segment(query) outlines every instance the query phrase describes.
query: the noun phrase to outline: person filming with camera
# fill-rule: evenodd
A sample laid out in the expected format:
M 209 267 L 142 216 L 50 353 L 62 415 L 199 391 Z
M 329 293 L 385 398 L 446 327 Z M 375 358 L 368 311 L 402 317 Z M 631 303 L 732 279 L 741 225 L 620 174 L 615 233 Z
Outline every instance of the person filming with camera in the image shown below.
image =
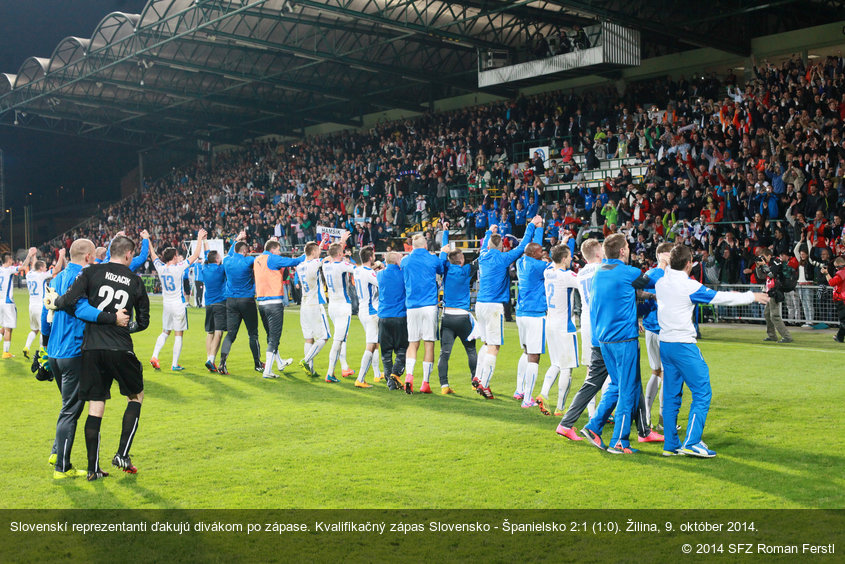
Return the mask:
M 781 306 L 785 299 L 785 293 L 794 290 L 796 281 L 794 277 L 784 274 L 784 265 L 781 259 L 773 254 L 769 248 L 764 247 L 758 251 L 756 259 L 756 276 L 758 280 L 764 280 L 767 293 L 771 299 L 766 305 L 764 311 L 764 317 L 766 322 L 767 336 L 764 341 L 784 343 L 794 342 L 789 331 L 783 321 L 781 313 Z M 778 341 L 778 332 L 781 337 Z
M 820 271 L 822 275 L 826 278 L 827 282 L 833 289 L 833 298 L 839 323 L 839 329 L 837 333 L 833 338 L 840 343 L 845 342 L 845 258 L 839 256 L 833 263 L 834 268 L 837 270 L 832 277 L 827 267 L 822 267 Z

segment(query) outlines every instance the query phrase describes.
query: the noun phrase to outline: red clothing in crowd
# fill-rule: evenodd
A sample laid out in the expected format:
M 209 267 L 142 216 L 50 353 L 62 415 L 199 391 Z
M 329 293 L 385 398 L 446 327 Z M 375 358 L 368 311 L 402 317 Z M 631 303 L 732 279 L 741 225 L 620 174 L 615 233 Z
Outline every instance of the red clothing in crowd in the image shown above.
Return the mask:
M 833 295 L 833 300 L 845 302 L 845 267 L 836 273 L 828 282 L 830 286 L 834 288 Z

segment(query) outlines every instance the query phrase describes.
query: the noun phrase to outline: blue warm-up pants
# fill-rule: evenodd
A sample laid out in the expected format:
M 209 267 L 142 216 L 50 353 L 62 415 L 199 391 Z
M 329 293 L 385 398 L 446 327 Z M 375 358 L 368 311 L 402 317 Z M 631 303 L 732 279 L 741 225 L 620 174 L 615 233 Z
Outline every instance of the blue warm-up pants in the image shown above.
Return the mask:
M 638 339 L 616 343 L 599 343 L 610 379 L 610 383 L 600 402 L 593 417 L 584 427 L 600 435 L 607 420 L 615 407 L 616 411 L 614 429 L 609 446 L 614 447 L 629 447 L 629 437 L 632 419 L 636 411 L 641 393 L 639 347 Z
M 675 450 L 695 445 L 701 441 L 712 396 L 708 367 L 704 360 L 698 347 L 693 343 L 660 342 L 661 360 L 664 368 L 663 395 L 663 417 L 665 437 L 664 450 Z M 680 442 L 676 426 L 682 400 L 682 390 L 685 383 L 692 394 L 686 437 L 682 445 Z

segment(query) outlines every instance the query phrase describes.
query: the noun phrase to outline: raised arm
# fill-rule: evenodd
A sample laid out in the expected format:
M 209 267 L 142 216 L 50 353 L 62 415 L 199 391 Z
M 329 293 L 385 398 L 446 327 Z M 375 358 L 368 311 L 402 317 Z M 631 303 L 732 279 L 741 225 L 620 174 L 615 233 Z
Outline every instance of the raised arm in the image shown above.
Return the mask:
M 513 263 L 523 254 L 526 247 L 532 241 L 535 231 L 538 227 L 538 225 L 542 226 L 542 220 L 539 216 L 535 216 L 531 223 L 526 227 L 526 231 L 519 245 L 515 248 L 503 254 L 504 254 L 508 263 Z
M 140 254 L 133 258 L 129 266 L 130 270 L 134 272 L 141 268 L 150 256 L 150 247 L 149 234 L 147 230 L 142 230 L 140 234 L 142 238 Z
M 66 265 L 67 261 L 66 256 L 66 250 L 63 248 L 59 250 L 57 260 L 55 264 L 51 270 L 51 276 L 55 277 Z
M 192 254 L 188 259 L 188 263 L 191 264 L 195 263 L 199 258 L 202 251 L 202 244 L 205 240 L 207 233 L 204 229 L 200 229 L 198 233 L 198 238 L 197 243 Z

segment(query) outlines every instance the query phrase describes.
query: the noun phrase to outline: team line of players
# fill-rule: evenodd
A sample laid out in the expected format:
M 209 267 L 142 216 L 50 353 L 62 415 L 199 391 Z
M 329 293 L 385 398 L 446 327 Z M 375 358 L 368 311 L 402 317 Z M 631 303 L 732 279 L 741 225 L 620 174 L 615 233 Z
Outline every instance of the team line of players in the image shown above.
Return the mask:
M 563 416 L 556 432 L 574 441 L 582 440 L 573 424 L 588 407 L 591 421 L 579 432 L 593 445 L 610 453 L 633 454 L 628 438 L 632 419 L 637 422 L 640 442 L 659 442 L 665 438 L 650 429 L 650 409 L 665 365 L 663 396 L 670 398 L 660 407 L 667 435 L 663 453 L 708 457 L 716 455 L 701 440 L 710 400 L 709 374 L 696 344 L 690 313 L 695 303 L 737 305 L 768 300 L 765 294 L 715 292 L 688 278 L 692 255 L 686 247 L 665 245 L 658 249 L 660 266 L 645 274 L 627 265 L 628 249 L 624 237 L 610 236 L 603 244 L 588 239 L 580 249 L 588 264 L 576 274 L 570 268 L 572 257 L 566 242 L 551 249 L 547 257 L 540 244 L 542 218 L 534 217 L 518 247 L 506 252 L 494 225 L 485 235 L 477 261 L 467 264 L 461 251 L 448 246 L 448 225 L 439 257 L 428 252 L 424 237 L 415 237 L 410 254 L 388 253 L 384 264 L 375 261 L 372 249 L 362 249 L 359 266 L 352 263 L 344 254 L 347 234 L 330 246 L 324 260 L 318 243 L 309 243 L 300 258 L 281 257 L 279 242 L 270 239 L 259 257 L 248 256 L 245 232 L 236 237 L 225 259 L 207 248 L 203 230 L 192 255 L 186 260 L 170 247 L 157 257 L 145 233 L 141 256 L 128 265 L 132 271 L 142 264 L 148 249 L 161 280 L 164 297 L 163 326 L 151 362 L 158 369 L 157 357 L 171 331 L 176 333 L 173 367 L 178 371 L 182 332 L 187 329 L 187 311 L 181 282 L 185 269 L 204 255 L 208 368 L 226 374 L 226 361 L 242 320 L 247 327 L 256 368 L 272 379 L 274 361 L 281 370 L 293 360 L 279 358 L 278 346 L 283 324 L 283 268 L 294 267 L 302 289 L 301 326 L 305 344 L 301 368 L 314 377 L 313 360 L 331 338 L 332 344 L 325 380 L 331 383 L 351 325 L 352 309 L 347 283 L 353 278 L 359 301 L 359 319 L 364 328 L 366 345 L 355 386 L 369 388 L 364 378 L 372 367 L 376 381 L 386 379 L 388 387 L 413 393 L 418 354 L 422 353 L 422 393 L 431 393 L 435 340 L 442 339 L 438 370 L 442 395 L 454 393 L 448 381 L 448 362 L 454 342 L 459 338 L 466 349 L 473 386 L 485 398 L 494 399 L 490 386 L 500 347 L 504 345 L 504 302 L 509 298 L 509 266 L 517 261 L 519 292 L 516 314 L 521 350 L 515 396 L 525 409 L 535 407 L 551 416 L 548 394 L 557 379 L 559 391 L 555 414 Z M 644 399 L 639 376 L 637 297 L 642 299 L 648 354 L 653 373 Z M 682 445 L 675 427 L 684 383 L 693 394 L 687 436 Z M 581 361 L 590 366 L 587 378 L 564 413 L 572 372 Z M 575 289 L 581 297 L 582 352 L 579 358 L 572 299 Z M 269 339 L 264 363 L 258 357 L 256 304 Z M 541 355 L 549 352 L 551 365 L 544 377 L 540 393 L 533 397 Z M 616 423 L 609 446 L 601 440 L 602 429 L 615 409 Z M 475 275 L 479 282 L 474 317 L 470 311 L 470 286 Z M 439 290 L 443 285 L 443 315 L 438 321 Z M 376 352 L 380 345 L 385 377 L 380 374 Z M 224 329 L 220 365 L 213 364 Z M 46 280 L 55 273 L 36 266 Z M 595 396 L 603 389 L 601 403 L 594 409 Z M 484 342 L 477 354 L 474 339 Z
M 491 386 L 500 347 L 504 345 L 504 303 L 509 299 L 509 267 L 516 261 L 519 289 L 516 312 L 521 354 L 514 398 L 551 416 L 549 394 L 557 379 L 558 395 L 553 414 L 563 416 L 556 432 L 576 442 L 585 436 L 592 445 L 612 453 L 632 453 L 628 439 L 632 421 L 638 426 L 638 442 L 662 442 L 665 438 L 651 428 L 651 406 L 659 394 L 661 427 L 667 431 L 664 453 L 709 457 L 715 455 L 701 440 L 710 400 L 709 374 L 696 345 L 691 313 L 695 303 L 736 305 L 766 301 L 766 294 L 714 292 L 687 277 L 692 257 L 687 247 L 664 244 L 658 249 L 659 265 L 645 274 L 627 264 L 629 250 L 624 237 L 610 236 L 604 244 L 588 239 L 580 249 L 587 263 L 577 274 L 571 269 L 572 253 L 566 241 L 545 254 L 542 247 L 542 218 L 534 217 L 518 247 L 505 251 L 495 225 L 484 236 L 478 260 L 467 264 L 461 251 L 450 247 L 448 225 L 439 256 L 428 252 L 426 239 L 415 236 L 410 254 L 387 253 L 384 264 L 375 260 L 372 249 L 362 249 L 357 266 L 344 253 L 347 234 L 330 246 L 324 259 L 319 244 L 309 242 L 300 258 L 280 257 L 280 245 L 271 239 L 259 257 L 246 256 L 245 233 L 241 233 L 224 259 L 208 252 L 203 270 L 209 352 L 206 367 L 227 374 L 226 359 L 242 318 L 246 323 L 256 368 L 268 378 L 276 377 L 272 363 L 282 369 L 293 361 L 277 355 L 283 317 L 281 269 L 292 266 L 303 291 L 300 321 L 304 342 L 302 370 L 315 377 L 314 360 L 328 341 L 332 342 L 324 381 L 333 383 L 338 362 L 345 364 L 345 344 L 353 317 L 349 288 L 354 280 L 366 345 L 354 386 L 369 389 L 365 377 L 372 367 L 375 381 L 386 380 L 389 388 L 415 392 L 415 375 L 421 367 L 422 382 L 417 391 L 431 394 L 430 380 L 434 369 L 434 341 L 442 341 L 438 370 L 441 394 L 454 393 L 448 379 L 448 363 L 455 341 L 460 340 L 466 350 L 473 387 L 485 398 L 494 399 Z M 169 320 L 185 318 L 185 298 L 180 285 L 169 299 L 164 275 L 178 278 L 199 253 L 186 262 L 177 256 L 157 267 L 165 294 L 164 330 L 170 330 Z M 639 375 L 638 316 L 643 318 L 651 377 L 643 393 Z M 682 444 L 678 438 L 676 422 L 684 383 L 693 395 L 687 435 Z M 257 322 L 249 301 L 254 295 L 269 338 L 264 363 L 258 357 Z M 589 366 L 588 378 L 564 412 L 573 370 L 583 363 Z M 575 289 L 581 297 L 581 355 L 572 314 Z M 549 353 L 550 363 L 538 395 L 534 393 L 541 355 Z M 609 446 L 600 439 L 603 427 L 615 410 L 617 423 Z M 220 366 L 216 366 L 214 345 L 226 327 Z M 579 432 L 573 425 L 587 408 L 591 421 Z M 471 310 L 470 288 L 475 276 L 479 282 L 474 314 Z M 666 389 L 671 390 L 668 418 L 663 400 Z M 602 389 L 602 402 L 595 408 L 595 398 Z M 670 385 L 663 387 L 665 365 Z M 379 371 L 378 348 L 385 373 Z M 343 377 L 355 373 L 344 366 Z M 442 318 L 438 313 L 442 287 Z M 475 340 L 484 344 L 476 353 Z

